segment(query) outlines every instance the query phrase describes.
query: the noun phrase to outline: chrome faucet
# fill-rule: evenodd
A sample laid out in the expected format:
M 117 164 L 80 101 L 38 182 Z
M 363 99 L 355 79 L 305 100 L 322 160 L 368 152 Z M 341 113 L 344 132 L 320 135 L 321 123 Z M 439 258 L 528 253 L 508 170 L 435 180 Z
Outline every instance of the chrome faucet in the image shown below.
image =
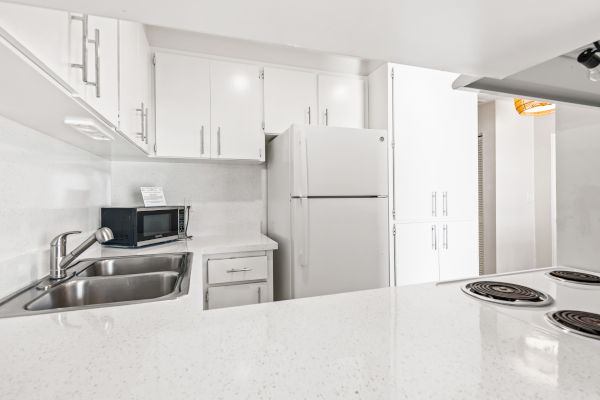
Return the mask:
M 51 241 L 50 252 L 50 273 L 49 278 L 52 280 L 64 279 L 66 276 L 66 269 L 75 259 L 96 242 L 103 243 L 114 238 L 113 233 L 110 228 L 102 227 L 84 241 L 71 252 L 67 254 L 66 247 L 67 241 L 67 237 L 72 234 L 80 234 L 82 231 L 71 231 L 63 233 L 57 236 Z

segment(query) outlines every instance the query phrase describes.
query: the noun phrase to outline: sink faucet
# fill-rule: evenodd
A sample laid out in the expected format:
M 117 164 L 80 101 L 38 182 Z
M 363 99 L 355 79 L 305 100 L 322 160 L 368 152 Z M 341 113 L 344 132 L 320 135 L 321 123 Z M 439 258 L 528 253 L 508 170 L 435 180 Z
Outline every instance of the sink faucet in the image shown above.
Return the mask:
M 113 233 L 108 227 L 102 227 L 96 231 L 88 238 L 84 241 L 71 252 L 67 254 L 66 249 L 67 237 L 72 234 L 80 234 L 82 231 L 71 231 L 62 233 L 54 238 L 51 242 L 50 255 L 50 274 L 49 278 L 54 280 L 66 278 L 66 269 L 75 259 L 96 242 L 103 243 L 114 238 Z

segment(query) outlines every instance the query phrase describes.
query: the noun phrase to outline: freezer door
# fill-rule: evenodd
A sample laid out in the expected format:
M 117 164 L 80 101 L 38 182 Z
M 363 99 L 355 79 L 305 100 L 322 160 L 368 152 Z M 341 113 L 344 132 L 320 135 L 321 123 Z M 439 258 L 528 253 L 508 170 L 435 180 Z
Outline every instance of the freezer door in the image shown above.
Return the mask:
M 387 196 L 388 190 L 387 172 L 388 168 L 388 148 L 387 131 L 381 130 L 324 127 L 313 127 L 294 125 L 291 130 L 292 138 L 291 142 L 292 166 L 293 172 L 292 197 L 321 196 Z
M 389 286 L 387 210 L 387 198 L 293 198 L 292 203 L 292 261 L 292 297 L 297 298 L 385 287 Z

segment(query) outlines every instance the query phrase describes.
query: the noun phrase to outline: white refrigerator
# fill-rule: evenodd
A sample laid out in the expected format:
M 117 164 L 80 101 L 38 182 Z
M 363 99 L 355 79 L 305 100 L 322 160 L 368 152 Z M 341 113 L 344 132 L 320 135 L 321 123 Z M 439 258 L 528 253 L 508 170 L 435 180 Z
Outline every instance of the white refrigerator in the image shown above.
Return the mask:
M 378 130 L 292 125 L 289 129 L 272 140 L 267 144 L 268 235 L 280 245 L 274 256 L 274 283 L 275 299 L 280 300 L 330 294 L 389 286 L 388 193 L 388 140 L 386 131 Z

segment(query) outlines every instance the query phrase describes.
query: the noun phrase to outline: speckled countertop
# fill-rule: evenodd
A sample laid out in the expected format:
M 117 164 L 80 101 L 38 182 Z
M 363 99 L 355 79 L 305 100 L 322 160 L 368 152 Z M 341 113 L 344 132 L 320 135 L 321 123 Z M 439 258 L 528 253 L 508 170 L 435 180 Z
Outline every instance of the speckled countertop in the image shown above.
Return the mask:
M 552 295 L 557 300 L 553 305 L 540 309 L 515 309 L 481 302 L 463 294 L 459 288 L 464 282 L 407 286 L 208 311 L 202 311 L 201 278 L 193 272 L 203 253 L 273 249 L 277 245 L 266 237 L 208 239 L 155 247 L 152 252 L 193 251 L 195 256 L 190 293 L 176 300 L 0 320 L 0 399 L 11 399 L 406 399 L 600 399 L 600 341 L 574 336 L 547 324 L 542 317 L 549 310 L 574 306 L 600 313 L 600 289 L 580 289 L 557 283 L 545 277 L 543 271 L 503 276 L 502 280 L 531 285 Z

